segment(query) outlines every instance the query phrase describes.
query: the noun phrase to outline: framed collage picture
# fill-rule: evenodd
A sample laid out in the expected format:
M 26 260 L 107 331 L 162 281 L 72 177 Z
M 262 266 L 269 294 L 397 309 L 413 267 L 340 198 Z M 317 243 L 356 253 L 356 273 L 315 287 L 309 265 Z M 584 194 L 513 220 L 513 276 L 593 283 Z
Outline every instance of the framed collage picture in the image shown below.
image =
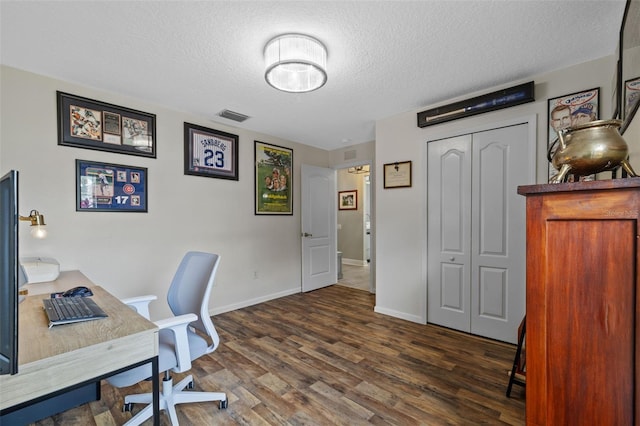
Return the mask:
M 58 144 L 68 146 L 147 157 L 156 158 L 156 115 L 57 91 L 58 138 Z
M 255 178 L 254 184 L 255 192 L 255 215 L 293 215 L 293 171 L 293 150 L 291 149 L 254 140 Z
M 234 180 L 239 180 L 238 171 L 238 136 L 236 135 L 184 122 L 184 174 Z
M 76 211 L 113 212 L 147 212 L 147 185 L 148 177 L 146 168 L 81 160 L 76 160 Z

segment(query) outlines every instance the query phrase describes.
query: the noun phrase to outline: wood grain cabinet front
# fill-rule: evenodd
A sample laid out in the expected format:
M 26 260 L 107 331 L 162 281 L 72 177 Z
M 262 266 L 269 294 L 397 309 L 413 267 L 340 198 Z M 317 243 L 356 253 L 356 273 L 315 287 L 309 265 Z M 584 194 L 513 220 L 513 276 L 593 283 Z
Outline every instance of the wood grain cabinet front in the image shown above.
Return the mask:
M 518 193 L 526 197 L 527 225 L 527 333 L 526 337 L 527 357 L 526 425 L 640 425 L 639 369 L 640 337 L 637 324 L 640 319 L 638 287 L 638 249 L 640 206 L 640 177 L 604 181 L 524 186 L 518 187 Z

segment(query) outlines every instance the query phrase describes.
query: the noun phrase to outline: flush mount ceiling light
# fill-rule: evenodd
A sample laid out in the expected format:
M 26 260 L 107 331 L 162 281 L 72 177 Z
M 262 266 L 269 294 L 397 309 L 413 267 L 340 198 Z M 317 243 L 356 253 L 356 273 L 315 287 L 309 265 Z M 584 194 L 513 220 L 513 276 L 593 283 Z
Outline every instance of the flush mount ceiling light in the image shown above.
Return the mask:
M 270 40 L 265 47 L 264 53 L 266 66 L 265 77 L 268 84 L 277 89 L 286 92 L 301 93 L 315 90 L 323 86 L 327 80 L 326 65 L 327 51 L 324 45 L 314 38 L 300 34 L 284 34 Z

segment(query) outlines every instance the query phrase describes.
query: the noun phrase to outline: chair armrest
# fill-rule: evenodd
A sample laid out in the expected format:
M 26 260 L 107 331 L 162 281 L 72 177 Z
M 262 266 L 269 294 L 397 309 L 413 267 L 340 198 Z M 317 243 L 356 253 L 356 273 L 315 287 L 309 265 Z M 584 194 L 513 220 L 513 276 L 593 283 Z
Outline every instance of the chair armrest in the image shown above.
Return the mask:
M 169 328 L 173 329 L 176 328 L 180 328 L 181 325 L 186 331 L 186 326 L 192 322 L 198 319 L 197 315 L 192 313 L 188 313 L 190 314 L 185 314 L 160 320 L 153 322 L 161 329 Z
M 188 335 L 188 330 L 189 324 L 198 319 L 197 315 L 190 313 L 153 322 L 161 329 L 169 329 L 173 334 L 175 342 L 175 353 L 177 361 L 177 365 L 173 370 L 177 372 L 183 372 L 189 370 L 191 367 L 191 359 Z
M 157 299 L 157 296 L 153 295 L 144 295 L 146 296 L 141 296 L 123 299 L 121 301 L 126 304 L 133 309 L 139 314 L 146 318 L 146 319 L 150 319 L 149 306 L 150 302 Z

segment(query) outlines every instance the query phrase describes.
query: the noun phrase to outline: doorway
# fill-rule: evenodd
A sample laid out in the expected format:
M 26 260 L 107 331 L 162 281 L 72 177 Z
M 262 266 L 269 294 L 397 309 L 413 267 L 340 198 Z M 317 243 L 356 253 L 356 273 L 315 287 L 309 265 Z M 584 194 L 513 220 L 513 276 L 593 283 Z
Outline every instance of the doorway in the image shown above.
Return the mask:
M 337 170 L 338 203 L 340 204 L 340 196 L 355 195 L 356 205 L 339 206 L 337 218 L 338 274 L 338 285 L 344 286 L 374 293 L 371 270 L 372 254 L 371 185 L 370 164 L 360 164 Z

